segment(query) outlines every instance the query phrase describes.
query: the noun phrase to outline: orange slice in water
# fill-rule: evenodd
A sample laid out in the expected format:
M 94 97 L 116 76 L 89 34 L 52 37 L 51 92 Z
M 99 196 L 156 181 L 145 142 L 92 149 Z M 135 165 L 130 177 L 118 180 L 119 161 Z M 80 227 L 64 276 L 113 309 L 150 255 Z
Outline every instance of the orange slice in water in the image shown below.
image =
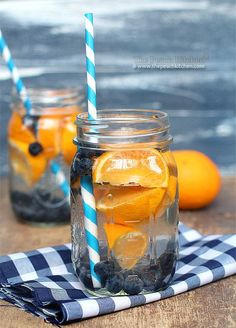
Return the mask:
M 100 198 L 96 199 L 96 203 L 98 211 L 104 212 L 106 216 L 109 221 L 122 224 L 134 224 L 139 222 L 145 219 L 150 217 L 150 215 L 156 215 L 159 207 L 161 204 L 166 191 L 166 188 L 147 188 L 139 187 L 133 186 L 135 187 L 116 187 L 110 188 L 108 192 Z
M 17 140 L 29 144 L 35 142 L 35 137 L 31 131 L 23 124 L 23 120 L 21 115 L 19 113 L 15 112 L 14 111 L 10 119 L 10 121 L 8 127 L 8 134 L 9 138 Z
M 47 166 L 47 161 L 44 155 L 40 154 L 36 156 L 31 155 L 28 150 L 29 144 L 13 139 L 9 139 L 9 143 L 10 149 L 9 154 L 12 166 L 15 173 L 21 176 L 27 185 L 31 186 L 39 180 L 45 171 Z
M 148 242 L 147 235 L 133 228 L 122 225 L 116 224 L 110 224 L 104 223 L 104 229 L 106 233 L 109 248 L 111 249 L 115 257 L 121 268 L 126 269 L 130 269 L 136 265 L 138 261 L 142 258 L 145 253 L 147 249 Z
M 45 156 L 49 159 L 51 159 L 57 156 L 60 152 L 60 141 L 61 117 L 43 117 L 43 116 L 38 120 L 37 135 L 38 141 L 42 144 L 43 148 L 43 152 Z
M 75 122 L 76 118 L 76 114 L 70 117 L 65 119 L 64 122 L 62 130 L 61 141 L 61 151 L 65 161 L 68 165 L 70 165 L 76 152 L 76 146 L 73 144 L 73 140 L 76 136 L 76 127 Z
M 177 188 L 177 178 L 174 176 L 170 176 L 169 181 L 168 187 L 167 189 L 167 193 L 170 204 L 172 204 L 175 199 Z
M 154 149 L 144 149 L 142 150 L 130 150 L 106 152 L 97 158 L 94 164 L 93 171 L 93 181 L 96 183 L 108 183 L 113 186 L 130 185 L 137 185 L 148 188 L 163 187 L 168 187 L 169 173 L 168 167 L 161 153 Z

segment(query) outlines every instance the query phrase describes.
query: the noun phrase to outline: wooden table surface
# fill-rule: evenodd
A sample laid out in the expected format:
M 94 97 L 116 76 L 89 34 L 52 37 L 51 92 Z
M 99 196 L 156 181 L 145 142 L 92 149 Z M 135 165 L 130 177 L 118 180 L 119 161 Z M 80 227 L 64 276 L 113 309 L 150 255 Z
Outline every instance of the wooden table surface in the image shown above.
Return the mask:
M 115 327 L 124 328 L 122 327 L 149 328 L 155 327 L 166 328 L 186 328 L 215 327 L 219 328 L 223 327 L 227 328 L 236 327 L 236 282 L 235 277 L 229 277 L 219 281 L 180 295 L 153 303 L 115 313 L 81 321 L 80 323 L 71 324 L 71 327 L 78 327 L 82 328 L 93 327 L 98 328 L 107 327 L 111 328 Z M 2 178 L 0 188 L 0 255 L 16 252 L 24 251 L 36 248 L 65 243 L 70 242 L 70 227 L 66 226 L 45 228 L 34 227 L 22 224 L 17 222 L 10 208 L 7 190 L 7 180 Z M 182 221 L 192 227 L 196 228 L 202 233 L 216 234 L 227 233 L 235 233 L 236 229 L 236 178 L 224 178 L 222 191 L 217 200 L 209 207 L 203 210 L 191 212 L 181 212 L 180 215 Z M 9 328 L 29 328 L 34 327 L 41 328 L 50 326 L 41 319 L 24 312 L 12 306 L 0 306 L 0 327 Z M 7 305 L 9 304 L 0 300 L 0 305 Z

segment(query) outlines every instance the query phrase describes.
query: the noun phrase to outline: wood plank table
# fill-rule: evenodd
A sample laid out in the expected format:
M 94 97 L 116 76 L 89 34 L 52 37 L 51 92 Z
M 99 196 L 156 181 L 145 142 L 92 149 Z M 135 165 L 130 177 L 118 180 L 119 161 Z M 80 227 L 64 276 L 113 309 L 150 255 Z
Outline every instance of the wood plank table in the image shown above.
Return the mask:
M 157 302 L 115 313 L 85 320 L 71 325 L 73 327 L 77 327 L 84 328 L 91 327 L 128 328 L 126 327 L 147 328 L 157 327 L 164 328 L 193 328 L 210 327 L 222 328 L 220 327 L 231 328 L 236 327 L 236 282 L 235 277 L 229 277 L 219 281 L 180 295 Z M 70 242 L 70 230 L 69 226 L 42 228 L 21 224 L 16 221 L 10 208 L 7 190 L 7 180 L 2 178 L 0 186 L 0 253 L 1 255 L 15 252 L 24 251 L 36 248 L 65 243 Z M 206 209 L 192 212 L 181 212 L 180 215 L 182 221 L 192 227 L 197 229 L 202 233 L 218 234 L 225 233 L 235 233 L 236 229 L 236 178 L 224 178 L 222 191 L 216 202 Z M 0 309 L 0 327 L 9 328 L 28 328 L 35 327 L 39 328 L 50 327 L 42 319 L 35 317 L 12 306 L 2 306 Z M 1 301 L 0 305 L 8 305 L 8 303 Z

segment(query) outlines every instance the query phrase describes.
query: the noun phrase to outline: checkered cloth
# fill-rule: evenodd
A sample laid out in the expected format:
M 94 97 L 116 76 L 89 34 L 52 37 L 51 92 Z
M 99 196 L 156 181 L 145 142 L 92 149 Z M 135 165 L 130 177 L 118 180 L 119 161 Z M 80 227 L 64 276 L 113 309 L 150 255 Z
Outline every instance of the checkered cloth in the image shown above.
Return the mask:
M 179 227 L 180 237 L 180 255 L 176 271 L 171 284 L 168 288 L 162 291 L 144 295 L 109 297 L 102 298 L 89 296 L 73 271 L 71 260 L 71 244 L 39 249 L 24 253 L 18 253 L 0 257 L 0 298 L 5 300 L 54 324 L 61 324 L 116 311 L 159 300 L 181 293 L 236 273 L 236 235 L 202 235 L 180 223 Z

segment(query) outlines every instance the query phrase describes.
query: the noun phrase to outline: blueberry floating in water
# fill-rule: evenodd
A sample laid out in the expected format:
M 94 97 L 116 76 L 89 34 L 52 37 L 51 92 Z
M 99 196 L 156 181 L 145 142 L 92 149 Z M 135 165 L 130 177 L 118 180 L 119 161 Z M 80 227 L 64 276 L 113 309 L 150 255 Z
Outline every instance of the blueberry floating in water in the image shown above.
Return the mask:
M 164 287 L 165 284 L 164 284 L 162 280 L 157 280 L 155 283 L 154 287 L 154 291 L 158 291 L 160 288 Z
M 124 279 L 128 278 L 127 277 L 136 275 L 137 276 L 140 278 L 141 278 L 141 273 L 137 272 L 139 271 L 133 270 L 128 270 L 124 272 L 123 273 Z
M 155 285 L 157 280 L 156 273 L 156 272 L 152 270 L 153 271 L 148 271 L 143 273 L 142 275 L 142 279 L 143 283 L 145 289 L 149 291 L 150 289 L 150 291 L 155 290 Z
M 83 266 L 81 267 L 80 268 L 79 273 L 79 277 L 81 281 L 82 281 L 85 286 L 86 287 L 90 289 L 93 289 L 93 285 L 91 276 L 90 271 L 89 269 L 84 266 Z
M 100 155 L 102 155 L 100 154 L 104 152 L 100 150 L 102 149 L 90 149 L 80 148 L 79 151 L 80 157 L 83 158 L 92 158 Z
M 64 223 L 69 222 L 70 218 L 70 206 L 66 203 L 59 206 L 52 206 L 49 211 L 48 203 L 50 202 L 52 205 L 61 202 L 61 198 L 56 197 L 52 197 L 46 193 L 41 195 L 39 190 L 35 190 L 29 194 L 16 191 L 12 191 L 10 194 L 11 204 L 14 211 L 18 217 L 32 223 L 36 224 L 46 223 L 44 224 L 53 223 Z
M 86 175 L 91 175 L 92 173 L 92 169 L 93 161 L 91 159 L 87 158 L 82 158 L 78 161 L 77 165 L 79 166 L 77 167 L 79 175 L 83 176 Z
M 161 265 L 159 260 L 156 264 L 152 265 L 151 264 L 150 270 L 155 272 L 156 279 L 159 280 L 162 278 L 162 270 Z
M 106 287 L 108 291 L 115 294 L 121 291 L 123 287 L 124 281 L 123 275 L 121 274 L 114 274 L 110 276 L 109 276 L 106 283 Z
M 138 276 L 134 275 L 133 276 L 129 276 L 125 279 L 124 286 L 123 288 L 126 293 L 130 295 L 134 295 L 138 294 L 143 290 L 143 286 L 144 286 L 143 282 Z
M 110 261 L 102 261 L 100 262 L 99 262 L 94 266 L 94 270 L 97 275 L 101 277 L 100 278 L 105 280 L 109 277 L 108 276 L 114 273 L 114 262 Z
M 28 149 L 29 153 L 33 156 L 37 156 L 39 154 L 43 151 L 43 149 L 42 145 L 38 142 L 34 142 L 30 144 L 29 143 L 29 147 Z
M 166 276 L 172 272 L 175 259 L 175 254 L 173 253 L 165 253 L 161 255 L 159 259 L 163 276 Z

